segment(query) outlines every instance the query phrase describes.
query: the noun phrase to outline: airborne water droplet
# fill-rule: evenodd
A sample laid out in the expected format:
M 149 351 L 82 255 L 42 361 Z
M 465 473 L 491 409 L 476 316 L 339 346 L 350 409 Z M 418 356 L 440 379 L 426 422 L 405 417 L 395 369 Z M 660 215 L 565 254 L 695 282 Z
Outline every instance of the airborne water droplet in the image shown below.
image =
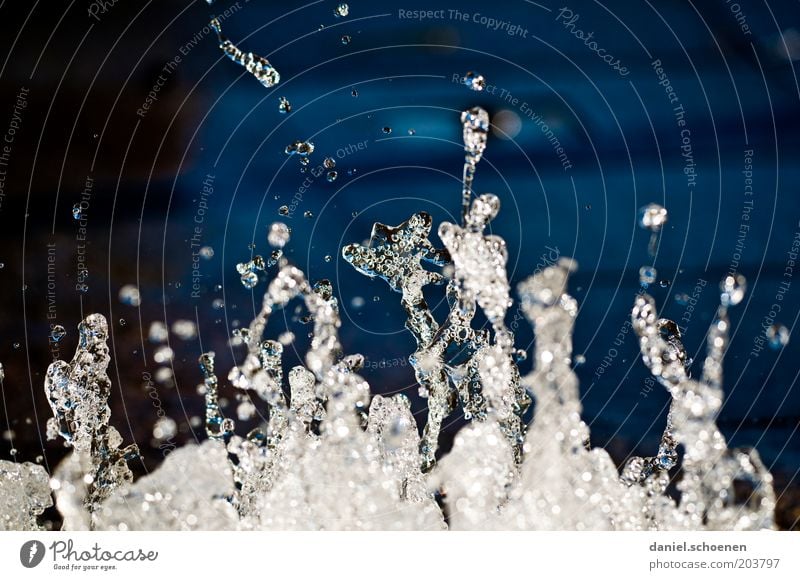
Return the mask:
M 351 41 L 351 36 L 347 35 L 343 35 L 341 38 L 341 43 L 344 45 L 348 45 Z
M 474 91 L 483 91 L 486 85 L 485 78 L 481 75 L 472 71 L 466 73 L 463 79 L 463 83 L 469 88 Z
M 292 109 L 292 105 L 285 97 L 281 96 L 279 99 L 279 112 L 285 114 L 290 113 Z
M 668 217 L 667 209 L 655 203 L 651 203 L 639 209 L 639 226 L 652 232 L 659 232 L 667 221 Z
M 333 182 L 337 179 L 338 175 L 339 174 L 335 171 L 329 171 L 327 174 L 326 178 L 328 182 Z
M 738 273 L 734 273 L 726 276 L 720 283 L 721 301 L 724 306 L 734 306 L 738 304 L 743 300 L 746 290 L 746 278 L 742 275 Z
M 344 3 L 340 3 L 334 10 L 334 14 L 336 18 L 344 17 L 348 16 L 349 12 L 349 8 L 348 4 Z
M 119 292 L 119 299 L 124 304 L 136 307 L 140 306 L 141 300 L 139 289 L 135 286 L 129 284 L 122 287 Z
M 769 346 L 774 350 L 779 350 L 788 344 L 790 337 L 790 333 L 787 327 L 779 323 L 775 323 L 766 329 L 766 336 L 769 342 Z
M 639 280 L 641 285 L 645 288 L 652 284 L 656 281 L 657 275 L 657 271 L 654 267 L 650 266 L 642 266 L 639 271 Z
M 50 337 L 53 342 L 58 342 L 62 340 L 66 336 L 66 332 L 65 328 L 61 325 L 54 325 L 51 330 Z
M 270 225 L 268 236 L 268 243 L 275 248 L 282 248 L 289 242 L 291 230 L 287 225 L 281 222 L 275 222 Z

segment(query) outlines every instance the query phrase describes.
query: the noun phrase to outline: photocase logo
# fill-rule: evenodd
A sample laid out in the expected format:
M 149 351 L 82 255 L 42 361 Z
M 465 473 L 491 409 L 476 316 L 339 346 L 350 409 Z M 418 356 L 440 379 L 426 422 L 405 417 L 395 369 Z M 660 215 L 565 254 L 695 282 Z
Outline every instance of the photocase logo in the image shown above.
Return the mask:
M 40 564 L 44 557 L 46 549 L 43 543 L 37 540 L 32 540 L 24 543 L 20 550 L 20 560 L 23 566 L 27 568 L 33 568 Z

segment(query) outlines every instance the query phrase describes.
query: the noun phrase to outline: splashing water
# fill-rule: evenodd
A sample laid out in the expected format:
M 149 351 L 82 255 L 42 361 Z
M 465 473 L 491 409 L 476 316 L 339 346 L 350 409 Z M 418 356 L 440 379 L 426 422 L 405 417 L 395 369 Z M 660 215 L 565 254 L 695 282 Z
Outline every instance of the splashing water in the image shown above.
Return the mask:
M 578 380 L 573 370 L 572 335 L 579 305 L 568 293 L 569 278 L 578 266 L 565 257 L 518 285 L 519 308 L 536 332 L 532 371 L 522 378 L 516 363 L 523 356 L 504 320 L 513 300 L 507 274 L 507 253 L 504 239 L 484 232 L 500 210 L 500 198 L 489 193 L 471 197 L 475 167 L 485 149 L 488 113 L 474 108 L 463 114 L 465 155 L 463 224 L 441 223 L 437 231 L 444 247 L 438 249 L 430 239 L 433 219 L 421 211 L 395 227 L 375 223 L 368 243 L 344 246 L 342 257 L 363 275 L 384 280 L 399 296 L 417 349 L 409 356 L 422 396 L 428 399 L 427 419 L 421 437 L 408 399 L 402 395 L 370 397 L 370 387 L 358 373 L 365 361 L 361 355 L 344 353 L 338 334 L 341 324 L 337 299 L 327 279 L 312 283 L 280 253 L 273 258 L 276 271 L 266 287 L 260 310 L 250 324 L 234 333 L 248 353 L 227 375 L 227 382 L 249 401 L 239 406 L 238 415 L 248 419 L 258 412 L 263 422 L 244 436 L 236 432 L 236 422 L 223 414 L 214 352 L 199 357 L 208 441 L 176 450 L 152 473 L 134 482 L 127 464 L 137 453 L 134 445 L 120 449 L 123 437 L 109 424 L 108 329 L 104 316 L 92 314 L 79 326 L 80 342 L 72 362 L 56 361 L 49 367 L 44 385 L 55 417 L 48 421 L 48 436 L 63 438 L 73 451 L 49 479 L 41 466 L 0 461 L 0 528 L 35 529 L 53 488 L 66 529 L 244 530 L 325 529 L 514 529 L 671 530 L 772 528 L 775 500 L 771 477 L 754 450 L 728 448 L 714 421 L 722 402 L 722 368 L 730 324 L 727 310 L 742 301 L 747 281 L 736 273 L 721 281 L 719 307 L 708 335 L 708 350 L 700 379 L 691 378 L 689 361 L 676 323 L 658 316 L 654 299 L 643 291 L 635 299 L 631 315 L 644 363 L 673 399 L 659 447 L 653 457 L 632 457 L 619 472 L 605 450 L 589 446 L 589 427 L 582 421 Z M 294 339 L 283 332 L 276 341 L 263 336 L 271 315 L 301 301 L 314 325 L 304 363 L 284 373 L 283 350 Z M 469 423 L 456 435 L 451 452 L 437 454 L 441 422 L 460 407 Z M 445 285 L 451 311 L 438 322 L 423 297 L 425 287 Z M 270 230 L 271 244 L 284 247 L 289 232 L 276 222 Z M 155 425 L 154 437 L 173 435 L 175 422 L 164 420 Z M 167 339 L 164 323 L 151 326 L 150 339 L 158 344 Z M 666 493 L 670 478 L 680 467 L 677 501 Z M 533 398 L 537 402 L 532 423 L 526 427 L 521 419 Z M 488 329 L 471 327 L 479 308 L 489 321 Z M 246 274 L 258 270 L 257 257 L 242 265 Z M 667 210 L 657 212 L 663 225 Z M 678 446 L 685 452 L 679 466 Z
M 216 32 L 218 39 L 220 48 L 226 56 L 236 63 L 242 66 L 260 82 L 264 87 L 269 88 L 279 83 L 280 79 L 280 75 L 276 69 L 270 64 L 268 60 L 251 52 L 245 53 L 223 35 L 220 20 L 215 18 L 210 21 L 210 27 Z

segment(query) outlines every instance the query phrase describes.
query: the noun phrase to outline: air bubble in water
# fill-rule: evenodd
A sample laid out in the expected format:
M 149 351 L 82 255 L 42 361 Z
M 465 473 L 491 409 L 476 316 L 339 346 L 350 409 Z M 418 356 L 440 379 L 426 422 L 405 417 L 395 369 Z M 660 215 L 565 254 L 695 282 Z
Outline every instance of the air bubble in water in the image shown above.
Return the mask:
M 54 325 L 51 330 L 50 337 L 53 342 L 58 342 L 62 340 L 66 335 L 66 329 L 61 325 Z
M 141 302 L 141 296 L 138 287 L 129 284 L 122 287 L 119 292 L 119 299 L 124 304 L 136 307 L 140 306 Z
M 638 222 L 640 227 L 648 230 L 652 232 L 659 232 L 667 221 L 668 217 L 668 213 L 665 208 L 655 203 L 651 203 L 639 209 L 639 218 Z
M 463 83 L 469 88 L 474 91 L 483 91 L 486 85 L 485 78 L 481 75 L 472 71 L 466 73 L 463 79 Z
M 285 114 L 290 113 L 292 109 L 292 105 L 285 97 L 281 96 L 279 99 L 279 112 Z
M 739 304 L 744 298 L 746 290 L 746 278 L 742 275 L 738 273 L 734 273 L 725 276 L 720 284 L 721 298 L 723 306 L 733 306 Z
M 279 222 L 275 222 L 270 225 L 268 236 L 268 243 L 275 248 L 282 248 L 289 242 L 291 230 L 285 223 Z
M 774 350 L 779 350 L 788 344 L 790 337 L 790 333 L 788 328 L 782 324 L 776 323 L 767 328 L 766 332 L 766 336 L 769 342 L 769 346 Z

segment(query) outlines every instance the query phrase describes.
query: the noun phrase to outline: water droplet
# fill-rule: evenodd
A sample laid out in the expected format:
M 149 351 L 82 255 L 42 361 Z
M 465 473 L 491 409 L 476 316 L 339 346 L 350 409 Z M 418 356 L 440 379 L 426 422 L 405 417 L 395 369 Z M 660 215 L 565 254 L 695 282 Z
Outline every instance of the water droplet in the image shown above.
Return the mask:
M 312 211 L 308 210 L 304 212 L 304 217 L 308 219 L 310 219 L 314 217 L 314 215 Z
M 356 296 L 351 299 L 351 306 L 356 309 L 360 309 L 361 308 L 365 305 L 365 301 L 363 297 L 359 296 Z
M 351 36 L 347 35 L 343 35 L 341 38 L 341 43 L 344 45 L 348 45 L 351 41 Z
M 790 337 L 790 333 L 788 328 L 782 324 L 776 323 L 766 329 L 766 336 L 769 342 L 769 346 L 774 350 L 779 350 L 788 344 Z
M 309 141 L 300 141 L 298 140 L 286 146 L 285 151 L 286 155 L 297 155 L 301 157 L 306 157 L 310 155 L 314 152 L 315 147 L 313 143 Z
M 384 134 L 391 134 L 392 132 L 392 128 L 388 126 L 384 126 L 382 130 Z
M 291 112 L 292 108 L 291 104 L 285 97 L 281 96 L 279 99 L 279 112 L 283 114 L 287 114 Z
M 690 299 L 689 295 L 685 293 L 677 293 L 679 294 L 675 294 L 674 298 L 677 304 L 682 305 L 680 306 L 685 306 L 689 303 Z
M 645 288 L 652 284 L 656 281 L 657 275 L 657 271 L 654 267 L 650 266 L 642 266 L 639 271 L 639 280 L 641 285 Z
M 197 328 L 194 321 L 182 319 L 174 322 L 171 327 L 172 333 L 180 339 L 185 341 L 194 339 L 197 335 Z
M 742 275 L 738 273 L 726 275 L 720 284 L 721 297 L 721 301 L 724 306 L 734 306 L 738 304 L 743 300 L 746 290 L 746 278 Z
M 247 289 L 253 289 L 257 285 L 258 281 L 258 276 L 255 272 L 247 272 L 241 275 L 241 282 L 243 286 Z
M 323 162 L 323 166 L 327 169 L 333 169 L 336 165 L 336 164 L 335 160 L 331 157 L 326 157 Z
M 408 135 L 413 136 L 417 133 L 416 132 L 414 128 L 410 128 L 409 130 L 408 128 Z
M 122 287 L 119 292 L 119 300 L 124 304 L 136 307 L 140 306 L 141 302 L 141 298 L 139 290 L 136 286 L 128 284 Z
M 278 340 L 283 346 L 287 346 L 292 344 L 295 339 L 295 334 L 289 331 L 285 331 L 279 335 Z
M 486 85 L 485 78 L 481 75 L 472 71 L 468 71 L 464 77 L 462 82 L 469 88 L 474 91 L 483 91 Z
M 268 236 L 268 243 L 275 248 L 282 248 L 289 242 L 291 230 L 285 223 L 279 222 L 275 222 L 270 225 Z
M 330 255 L 325 255 L 324 257 L 324 261 L 329 263 L 330 262 L 332 261 L 332 256 Z
M 668 214 L 665 208 L 655 203 L 651 203 L 639 209 L 639 226 L 652 232 L 659 232 L 668 219 Z
M 334 10 L 334 14 L 336 18 L 344 17 L 348 16 L 349 12 L 349 8 L 348 4 L 344 3 L 340 3 Z
M 329 171 L 327 174 L 326 178 L 328 182 L 333 182 L 337 179 L 338 175 L 339 174 L 335 171 Z
M 80 204 L 78 203 L 77 203 L 73 206 L 72 211 L 72 215 L 74 220 L 80 220 L 82 217 L 82 209 Z
M 269 88 L 280 82 L 280 75 L 276 69 L 270 64 L 268 60 L 251 52 L 244 52 L 235 45 L 222 34 L 221 25 L 219 18 L 215 18 L 210 21 L 210 26 L 217 34 L 220 50 L 233 61 L 243 67 L 259 81 L 264 86 Z
M 352 89 L 351 94 L 352 97 L 358 97 L 359 93 L 358 92 L 356 88 Z
M 214 255 L 214 251 L 213 247 L 209 246 L 204 246 L 199 249 L 199 254 L 202 258 L 206 260 L 210 260 Z
M 153 437 L 157 440 L 162 440 L 169 439 L 175 436 L 177 432 L 177 425 L 175 421 L 168 417 L 160 417 L 153 426 Z
M 166 325 L 163 322 L 155 321 L 150 324 L 148 335 L 148 340 L 152 343 L 156 344 L 160 344 L 164 342 L 168 339 L 168 330 Z
M 62 340 L 66 336 L 66 332 L 65 328 L 61 325 L 54 325 L 51 330 L 50 337 L 53 342 L 58 342 Z
M 212 304 L 212 308 L 216 310 L 220 310 L 220 309 L 224 308 L 224 302 L 222 299 L 218 298 L 213 300 Z
M 287 205 L 283 205 L 279 208 L 278 212 L 280 215 L 285 216 L 289 214 L 289 208 Z

